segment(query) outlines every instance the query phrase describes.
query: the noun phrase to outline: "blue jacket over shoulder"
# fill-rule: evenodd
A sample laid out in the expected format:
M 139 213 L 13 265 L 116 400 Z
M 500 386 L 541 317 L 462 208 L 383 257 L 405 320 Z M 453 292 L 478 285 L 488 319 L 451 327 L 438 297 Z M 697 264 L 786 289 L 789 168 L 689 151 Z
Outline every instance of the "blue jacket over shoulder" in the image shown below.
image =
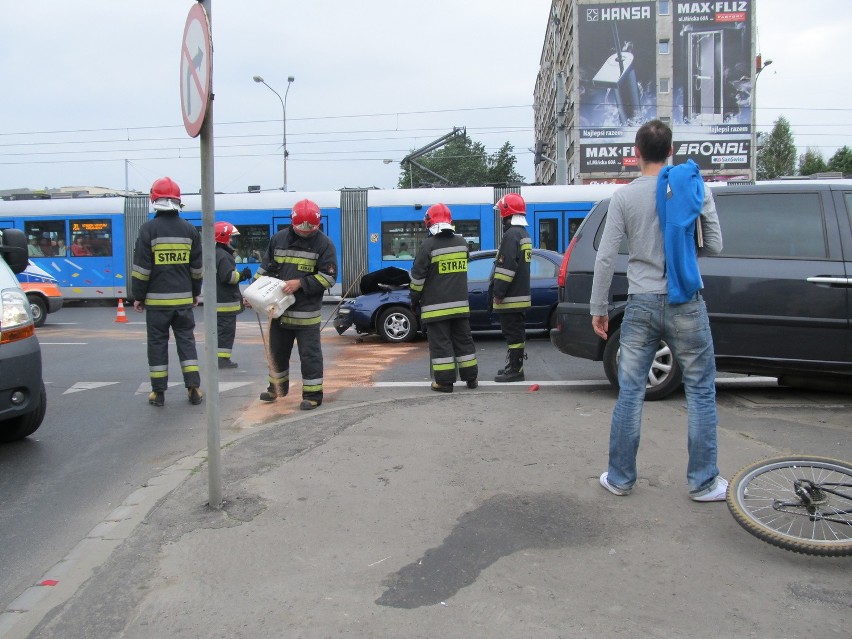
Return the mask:
M 696 222 L 701 212 L 704 198 L 705 188 L 698 166 L 693 160 L 689 160 L 684 164 L 673 166 L 667 166 L 659 173 L 657 187 L 657 209 L 664 242 L 668 298 L 670 304 L 681 304 L 690 300 L 703 286 L 698 266 L 697 251 L 695 236 Z

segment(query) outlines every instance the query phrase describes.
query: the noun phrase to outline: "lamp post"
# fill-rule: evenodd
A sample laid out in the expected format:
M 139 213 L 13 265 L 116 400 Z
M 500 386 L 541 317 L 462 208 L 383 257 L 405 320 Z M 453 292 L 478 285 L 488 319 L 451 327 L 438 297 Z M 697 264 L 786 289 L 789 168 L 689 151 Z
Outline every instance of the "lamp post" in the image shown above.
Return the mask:
M 763 62 L 761 55 L 758 54 L 755 61 L 755 74 L 752 89 L 751 101 L 752 115 L 752 132 L 751 165 L 752 181 L 757 182 L 757 141 L 758 137 L 757 132 L 756 103 L 756 91 L 758 78 L 763 69 L 772 64 L 771 58 Z
M 294 80 L 294 76 L 288 76 L 287 81 L 287 86 L 283 99 L 278 92 L 265 82 L 263 77 L 257 75 L 252 78 L 257 83 L 261 83 L 276 95 L 281 103 L 283 116 L 282 118 L 283 128 L 283 185 L 282 189 L 286 192 L 288 190 L 287 169 L 287 160 L 288 154 L 287 147 L 286 124 L 286 102 L 290 86 Z

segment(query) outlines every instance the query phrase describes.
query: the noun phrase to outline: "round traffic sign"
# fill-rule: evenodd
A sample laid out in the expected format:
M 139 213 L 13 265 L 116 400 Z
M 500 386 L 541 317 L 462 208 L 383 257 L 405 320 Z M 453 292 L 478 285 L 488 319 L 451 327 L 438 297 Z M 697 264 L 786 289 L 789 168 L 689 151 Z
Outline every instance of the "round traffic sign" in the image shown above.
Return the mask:
M 186 131 L 192 137 L 198 136 L 205 118 L 210 93 L 212 70 L 212 48 L 210 36 L 209 22 L 203 7 L 199 2 L 191 7 L 186 21 L 181 50 L 180 77 L 180 89 L 182 113 Z

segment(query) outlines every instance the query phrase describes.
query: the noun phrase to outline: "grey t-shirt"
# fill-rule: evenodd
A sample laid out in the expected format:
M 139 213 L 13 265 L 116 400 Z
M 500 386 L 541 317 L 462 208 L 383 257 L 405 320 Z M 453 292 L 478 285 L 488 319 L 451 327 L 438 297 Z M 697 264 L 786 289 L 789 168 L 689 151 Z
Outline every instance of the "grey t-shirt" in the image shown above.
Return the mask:
M 667 294 L 663 237 L 656 209 L 656 198 L 657 176 L 641 176 L 614 193 L 609 207 L 605 226 L 596 258 L 590 304 L 590 315 L 608 315 L 609 290 L 615 267 L 618 250 L 624 236 L 628 238 L 628 294 L 650 293 Z M 705 184 L 705 194 L 700 218 L 703 243 L 703 249 L 698 255 L 715 255 L 722 251 L 722 237 L 714 202 L 709 188 Z

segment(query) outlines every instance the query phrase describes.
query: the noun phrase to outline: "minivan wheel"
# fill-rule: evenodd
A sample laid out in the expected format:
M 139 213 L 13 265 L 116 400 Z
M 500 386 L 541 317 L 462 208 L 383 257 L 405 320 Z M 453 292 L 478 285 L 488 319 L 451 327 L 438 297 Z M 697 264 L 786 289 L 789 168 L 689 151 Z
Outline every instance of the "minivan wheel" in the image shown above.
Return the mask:
M 28 295 L 28 300 L 30 304 L 35 327 L 40 327 L 45 324 L 47 315 L 47 308 L 45 302 L 37 295 Z
M 651 401 L 663 399 L 678 390 L 681 384 L 681 372 L 678 364 L 666 342 L 661 341 L 648 375 L 645 399 Z M 620 329 L 616 329 L 608 338 L 603 356 L 604 371 L 610 383 L 614 388 L 618 389 L 618 357 L 620 350 Z
M 377 323 L 377 331 L 379 336 L 386 342 L 395 343 L 410 342 L 414 340 L 416 336 L 416 332 L 417 320 L 411 310 L 401 306 L 394 306 L 382 312 Z

